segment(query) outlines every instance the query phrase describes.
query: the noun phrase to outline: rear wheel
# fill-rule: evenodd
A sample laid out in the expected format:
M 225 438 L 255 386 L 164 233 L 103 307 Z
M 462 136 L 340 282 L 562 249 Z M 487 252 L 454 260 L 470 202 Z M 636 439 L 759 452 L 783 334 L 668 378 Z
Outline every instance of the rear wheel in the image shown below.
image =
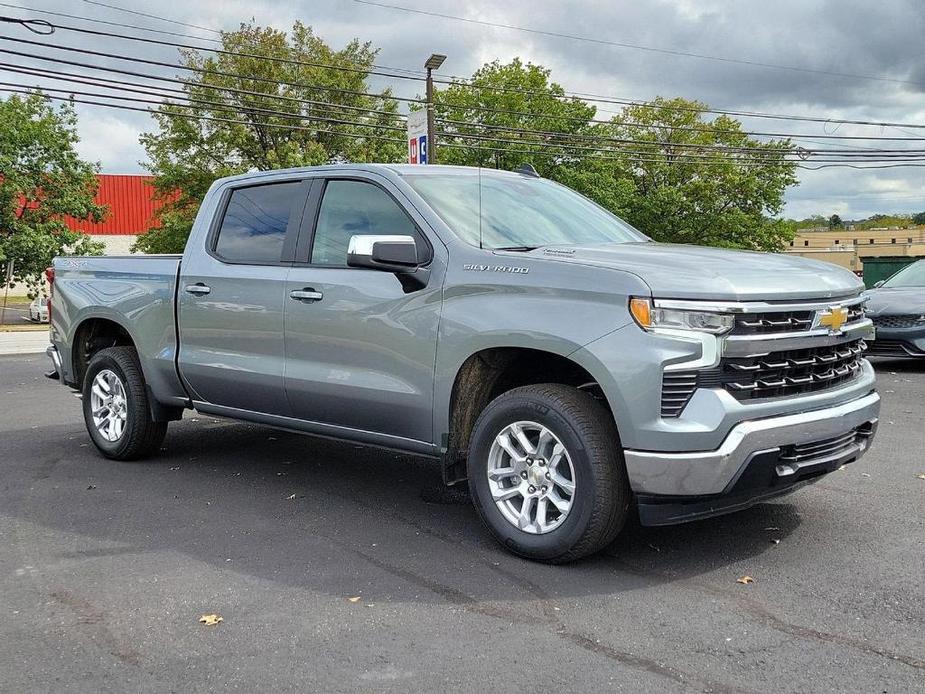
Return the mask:
M 100 452 L 107 457 L 120 460 L 131 460 L 145 457 L 159 449 L 167 430 L 167 423 L 152 421 L 148 397 L 137 354 L 134 348 L 121 346 L 101 350 L 92 357 L 85 375 L 83 387 L 83 412 L 86 426 L 92 440 Z
M 554 563 L 568 562 L 598 551 L 613 540 L 625 522 L 631 498 L 619 438 L 611 416 L 601 403 L 582 391 L 558 383 L 515 388 L 492 401 L 479 418 L 472 433 L 468 462 L 468 476 L 472 499 L 483 521 L 497 540 L 513 552 L 527 558 Z

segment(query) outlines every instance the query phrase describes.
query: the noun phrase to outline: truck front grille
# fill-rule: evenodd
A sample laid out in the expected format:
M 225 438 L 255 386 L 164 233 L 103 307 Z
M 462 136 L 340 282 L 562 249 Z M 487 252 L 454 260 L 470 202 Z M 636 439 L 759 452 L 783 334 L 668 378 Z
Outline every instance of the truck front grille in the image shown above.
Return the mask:
M 723 357 L 717 367 L 696 371 L 666 372 L 663 378 L 662 401 L 662 416 L 679 416 L 697 388 L 723 388 L 738 400 L 791 396 L 836 387 L 852 380 L 860 374 L 862 354 L 866 347 L 865 341 L 859 339 L 834 346 L 817 347 L 775 352 L 753 357 Z
M 735 323 L 731 334 L 738 335 L 752 335 L 809 331 L 812 327 L 816 311 L 810 310 L 802 311 L 773 311 L 738 314 L 735 318 Z M 848 307 L 848 314 L 846 325 L 864 319 L 863 307 L 859 304 Z
M 876 327 L 889 328 L 904 328 L 925 327 L 925 316 L 918 314 L 901 314 L 896 315 L 871 316 L 872 321 Z

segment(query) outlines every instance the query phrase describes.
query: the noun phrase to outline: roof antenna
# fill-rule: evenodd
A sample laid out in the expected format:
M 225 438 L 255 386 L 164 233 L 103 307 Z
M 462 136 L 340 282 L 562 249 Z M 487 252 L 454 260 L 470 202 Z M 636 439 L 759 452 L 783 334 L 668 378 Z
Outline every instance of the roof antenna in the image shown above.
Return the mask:
M 479 246 L 480 250 L 483 249 L 482 232 L 482 195 L 481 172 L 481 166 L 479 161 L 477 170 L 478 172 L 478 215 L 479 237 Z
M 538 178 L 542 177 L 530 163 L 523 163 L 519 168 L 515 170 L 515 172 L 523 175 Z

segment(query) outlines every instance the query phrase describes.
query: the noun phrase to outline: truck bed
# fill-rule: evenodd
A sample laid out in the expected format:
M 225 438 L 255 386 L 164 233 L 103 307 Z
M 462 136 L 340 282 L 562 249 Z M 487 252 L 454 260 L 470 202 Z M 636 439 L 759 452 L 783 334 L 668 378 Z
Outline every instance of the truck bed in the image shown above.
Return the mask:
M 98 321 L 108 319 L 125 328 L 136 346 L 145 371 L 145 377 L 155 397 L 165 403 L 182 401 L 185 392 L 178 378 L 175 360 L 177 351 L 176 304 L 177 284 L 182 255 L 138 255 L 134 256 L 74 256 L 55 258 L 55 275 L 52 305 L 51 340 L 61 352 L 62 364 L 66 376 L 72 378 L 74 374 L 72 351 L 78 343 L 78 332 L 89 318 Z

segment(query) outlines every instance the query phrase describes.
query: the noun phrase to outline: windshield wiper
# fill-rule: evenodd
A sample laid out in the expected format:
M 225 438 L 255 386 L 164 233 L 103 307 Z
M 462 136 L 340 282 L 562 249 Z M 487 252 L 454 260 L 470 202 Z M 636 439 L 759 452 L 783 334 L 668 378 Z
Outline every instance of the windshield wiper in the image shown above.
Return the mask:
M 492 250 L 512 251 L 519 252 L 528 252 L 536 249 L 540 246 L 519 246 L 497 247 Z

